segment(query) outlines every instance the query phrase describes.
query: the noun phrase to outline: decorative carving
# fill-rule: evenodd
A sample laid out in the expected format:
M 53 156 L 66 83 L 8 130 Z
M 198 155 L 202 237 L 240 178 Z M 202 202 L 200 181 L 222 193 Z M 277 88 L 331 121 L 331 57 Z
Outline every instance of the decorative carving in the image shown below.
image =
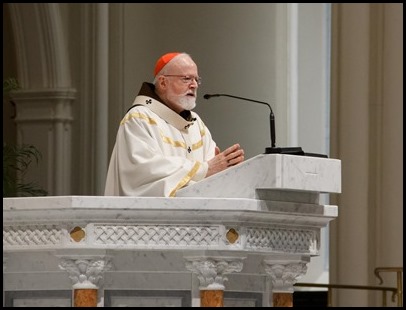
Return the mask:
M 86 234 L 85 230 L 83 228 L 76 226 L 70 231 L 70 235 L 71 239 L 75 241 L 75 242 L 79 242 L 83 240 L 85 238 Z
M 70 240 L 75 243 L 82 243 L 87 240 L 86 235 L 95 235 L 89 242 L 95 245 L 110 246 L 149 247 L 153 246 L 166 247 L 191 247 L 196 248 L 219 247 L 238 247 L 250 250 L 263 250 L 269 252 L 295 253 L 317 255 L 320 244 L 318 230 L 290 229 L 279 227 L 239 227 L 238 231 L 234 228 L 217 225 L 198 226 L 186 225 L 120 225 L 96 224 L 91 226 L 91 231 L 80 227 L 76 227 L 69 231 L 58 225 L 33 225 L 3 226 L 3 247 L 8 248 L 61 245 Z
M 294 291 L 293 286 L 301 276 L 303 276 L 307 271 L 307 263 L 303 262 L 285 262 L 287 263 L 276 262 L 272 260 L 264 260 L 264 265 L 266 273 L 270 276 L 273 286 L 272 292 L 293 293 Z
M 62 232 L 61 228 L 55 225 L 32 225 L 28 226 L 7 226 L 3 227 L 3 247 L 8 246 L 37 246 L 52 245 L 61 244 L 62 240 Z
M 259 249 L 264 249 L 272 251 L 281 251 L 291 253 L 303 253 L 318 254 L 318 247 L 319 245 L 317 231 L 300 229 L 266 228 L 251 227 L 247 229 L 246 248 Z
M 228 230 L 226 234 L 226 237 L 229 243 L 233 244 L 238 240 L 239 236 L 238 232 L 233 228 L 232 228 Z
M 109 258 L 85 258 L 61 258 L 61 263 L 58 265 L 61 269 L 66 271 L 69 273 L 69 277 L 72 281 L 74 289 L 94 289 L 101 285 L 101 281 L 103 277 L 103 273 L 111 269 L 112 265 Z
M 102 244 L 129 245 L 135 246 L 145 245 L 152 246 L 195 246 L 200 247 L 215 246 L 219 245 L 220 236 L 219 227 L 217 226 L 191 226 L 169 225 L 119 225 L 115 226 L 111 225 L 95 225 L 95 244 Z
M 200 282 L 200 289 L 207 290 L 224 290 L 224 281 L 229 280 L 224 275 L 234 272 L 240 272 L 243 267 L 243 257 L 188 257 L 186 262 L 186 268 L 192 272 L 196 274 Z

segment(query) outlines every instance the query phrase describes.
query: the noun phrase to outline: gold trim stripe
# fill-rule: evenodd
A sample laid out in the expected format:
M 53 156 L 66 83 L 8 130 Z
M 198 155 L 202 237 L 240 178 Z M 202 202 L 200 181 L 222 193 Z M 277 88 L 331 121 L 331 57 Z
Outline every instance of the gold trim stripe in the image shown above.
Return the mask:
M 187 144 L 181 141 L 175 141 L 171 138 L 166 136 L 161 132 L 161 137 L 163 141 L 164 142 L 171 145 L 175 147 L 181 147 L 185 149 L 187 148 Z
M 121 120 L 120 125 L 122 125 L 129 120 L 133 118 L 140 118 L 146 120 L 149 124 L 153 125 L 157 125 L 157 122 L 153 119 L 149 117 L 144 114 L 142 114 L 138 112 L 134 113 L 131 113 L 124 117 L 122 121 Z
M 196 162 L 192 169 L 178 184 L 172 191 L 169 196 L 172 197 L 174 197 L 176 193 L 176 191 L 186 185 L 192 178 L 197 172 L 201 165 L 201 163 L 197 161 Z
M 157 125 L 157 123 L 154 119 L 149 117 L 144 114 L 137 112 L 133 113 L 131 113 L 125 116 L 121 122 L 120 121 L 120 125 L 122 125 L 128 121 L 133 118 L 137 118 L 142 119 L 146 121 L 150 124 L 153 125 Z M 175 141 L 171 138 L 164 135 L 162 131 L 160 133 L 163 142 L 171 145 L 175 147 L 180 147 L 185 149 L 186 151 L 187 147 L 187 144 L 182 141 Z M 203 145 L 203 139 L 202 139 L 198 142 L 193 144 L 192 146 L 192 150 L 196 150 L 202 147 Z M 202 138 L 205 134 L 205 130 L 203 128 L 200 132 Z
M 192 150 L 195 150 L 202 147 L 203 145 L 203 140 L 201 139 L 200 141 L 192 145 Z

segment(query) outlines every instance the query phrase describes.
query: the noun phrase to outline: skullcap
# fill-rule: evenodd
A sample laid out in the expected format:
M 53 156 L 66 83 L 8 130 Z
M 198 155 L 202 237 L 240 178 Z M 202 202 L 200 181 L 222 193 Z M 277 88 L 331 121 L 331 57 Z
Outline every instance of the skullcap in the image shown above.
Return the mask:
M 154 76 L 155 76 L 161 71 L 163 67 L 167 64 L 175 57 L 182 53 L 176 52 L 171 52 L 173 53 L 168 53 L 162 56 L 157 60 L 154 71 Z

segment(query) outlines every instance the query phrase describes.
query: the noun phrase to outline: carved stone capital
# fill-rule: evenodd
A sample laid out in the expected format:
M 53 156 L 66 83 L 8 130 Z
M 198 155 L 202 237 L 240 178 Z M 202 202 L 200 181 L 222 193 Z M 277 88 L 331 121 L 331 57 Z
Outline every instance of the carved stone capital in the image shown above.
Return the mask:
M 266 273 L 270 276 L 272 283 L 272 291 L 282 293 L 294 293 L 294 285 L 300 277 L 306 274 L 307 270 L 307 262 L 301 261 L 288 261 L 284 262 L 271 260 L 264 260 L 263 262 Z
M 73 287 L 75 289 L 97 289 L 102 283 L 104 272 L 110 270 L 112 266 L 111 262 L 109 257 L 82 258 L 78 257 L 61 257 L 60 260 L 59 268 L 68 272 L 69 273 L 69 277 L 72 281 Z
M 196 274 L 200 282 L 200 290 L 225 290 L 224 281 L 228 280 L 225 274 L 229 274 L 235 272 L 240 272 L 243 267 L 243 262 L 242 262 L 245 257 L 186 257 L 186 268 L 192 272 L 192 273 Z

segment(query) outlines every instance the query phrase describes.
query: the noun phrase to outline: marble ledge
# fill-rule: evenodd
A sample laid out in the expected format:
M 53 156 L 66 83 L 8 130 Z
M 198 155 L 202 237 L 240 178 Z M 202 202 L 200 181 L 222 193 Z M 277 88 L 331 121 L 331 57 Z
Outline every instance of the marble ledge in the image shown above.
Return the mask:
M 48 196 L 46 197 L 32 197 L 10 198 L 3 198 L 3 211 L 42 210 L 90 209 L 111 210 L 180 210 L 213 210 L 236 211 L 240 210 L 247 211 L 267 211 L 285 213 L 307 213 L 324 216 L 337 216 L 337 206 L 295 202 L 232 198 L 201 198 L 179 197 L 170 198 L 156 197 L 120 197 L 98 196 Z
M 55 196 L 53 197 L 3 198 L 3 223 L 13 223 L 55 221 L 79 221 L 140 222 L 163 222 L 172 223 L 182 221 L 194 222 L 201 221 L 207 221 L 214 223 L 229 221 L 235 221 L 239 222 L 252 221 L 266 223 L 299 223 L 311 225 L 322 226 L 327 222 L 337 217 L 338 207 L 334 206 L 274 201 L 265 201 L 249 199 L 231 199 L 183 198 L 119 197 L 89 196 Z
M 3 210 L 21 210 L 25 209 L 29 210 L 40 209 L 79 209 L 83 208 L 100 209 L 150 209 L 148 210 L 169 208 L 182 209 L 225 209 L 236 210 L 240 209 L 258 211 L 258 201 L 254 199 L 226 198 L 217 198 L 183 197 L 174 197 L 170 198 L 160 197 L 135 197 L 113 196 L 47 196 L 45 197 L 33 197 L 3 198 Z
M 259 199 L 257 189 L 288 191 L 310 192 L 317 193 L 341 193 L 341 161 L 337 159 L 333 159 L 313 157 L 276 154 L 260 154 L 226 170 L 183 188 L 178 191 L 176 195 L 179 197 L 211 197 L 244 198 Z

